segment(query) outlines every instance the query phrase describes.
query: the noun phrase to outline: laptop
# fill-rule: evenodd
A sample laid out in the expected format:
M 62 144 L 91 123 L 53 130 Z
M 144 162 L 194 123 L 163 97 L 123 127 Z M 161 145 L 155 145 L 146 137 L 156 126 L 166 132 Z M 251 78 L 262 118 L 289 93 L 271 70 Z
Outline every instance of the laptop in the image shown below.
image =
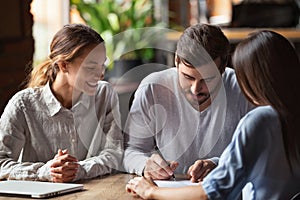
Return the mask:
M 58 183 L 48 182 L 32 181 L 10 180 L 6 181 L 0 181 L 0 196 L 1 194 L 12 195 L 17 195 L 28 196 L 34 198 L 43 198 L 50 197 L 67 193 L 82 190 L 84 185 L 80 184 L 70 183 Z

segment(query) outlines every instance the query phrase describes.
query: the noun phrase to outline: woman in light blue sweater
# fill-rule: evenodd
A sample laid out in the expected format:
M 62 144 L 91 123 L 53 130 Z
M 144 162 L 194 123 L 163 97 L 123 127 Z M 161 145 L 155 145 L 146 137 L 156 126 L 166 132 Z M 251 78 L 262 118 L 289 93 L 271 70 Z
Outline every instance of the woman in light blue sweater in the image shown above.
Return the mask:
M 244 199 L 290 199 L 300 191 L 300 108 L 299 104 L 300 99 L 298 78 L 300 74 L 300 68 L 299 59 L 294 49 L 287 39 L 273 31 L 260 31 L 252 34 L 238 45 L 233 56 L 233 64 L 235 68 L 238 81 L 247 98 L 258 107 L 247 114 L 240 122 L 229 145 L 222 154 L 218 165 L 199 185 L 179 188 L 159 188 L 147 177 L 143 178 L 139 177 L 129 181 L 126 187 L 127 191 L 146 199 L 236 199 L 246 184 Z M 198 167 L 196 163 L 190 170 L 191 177 L 197 176 Z

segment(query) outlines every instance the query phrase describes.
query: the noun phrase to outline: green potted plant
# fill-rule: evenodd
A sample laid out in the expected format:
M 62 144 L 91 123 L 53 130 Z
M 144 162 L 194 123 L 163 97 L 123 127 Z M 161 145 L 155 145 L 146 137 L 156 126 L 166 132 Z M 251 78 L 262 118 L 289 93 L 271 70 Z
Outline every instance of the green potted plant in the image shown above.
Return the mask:
M 162 24 L 156 22 L 154 16 L 154 6 L 152 0 L 71 0 L 71 5 L 75 6 L 86 23 L 99 32 L 106 42 L 107 54 L 111 61 L 109 67 L 110 71 L 114 65 L 118 65 L 120 60 L 130 62 L 130 65 L 137 65 L 131 62 L 136 62 L 140 63 L 150 61 L 154 56 L 154 50 L 151 48 L 147 48 L 151 42 L 155 40 L 155 34 L 146 30 L 147 27 L 162 27 Z M 125 68 L 124 63 L 123 64 L 122 68 Z M 121 76 L 121 73 L 117 74 Z

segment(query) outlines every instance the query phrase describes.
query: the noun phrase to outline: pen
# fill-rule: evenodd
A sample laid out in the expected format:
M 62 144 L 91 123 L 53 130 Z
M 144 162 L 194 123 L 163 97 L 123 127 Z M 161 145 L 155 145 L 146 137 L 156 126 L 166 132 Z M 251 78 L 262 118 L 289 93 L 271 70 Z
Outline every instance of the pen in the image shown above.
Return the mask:
M 158 147 L 159 146 L 155 146 L 155 149 L 156 151 L 159 155 L 164 161 L 169 167 L 170 165 L 169 161 L 168 163 L 167 161 L 163 156 Z M 174 181 L 176 181 L 175 176 L 176 175 L 172 174 L 172 177 Z

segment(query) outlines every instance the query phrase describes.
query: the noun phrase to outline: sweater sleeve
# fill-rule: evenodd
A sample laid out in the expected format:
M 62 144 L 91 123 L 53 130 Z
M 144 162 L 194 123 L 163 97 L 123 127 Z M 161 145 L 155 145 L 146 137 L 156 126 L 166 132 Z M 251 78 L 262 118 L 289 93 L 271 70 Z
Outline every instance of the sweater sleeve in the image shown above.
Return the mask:
M 155 119 L 153 111 L 151 107 L 153 104 L 152 98 L 153 99 L 150 86 L 141 87 L 136 91 L 134 100 L 126 123 L 125 130 L 125 150 L 123 164 L 126 172 L 137 174 L 141 176 L 147 160 L 150 156 L 154 146 L 154 129 L 155 123 L 151 120 Z

